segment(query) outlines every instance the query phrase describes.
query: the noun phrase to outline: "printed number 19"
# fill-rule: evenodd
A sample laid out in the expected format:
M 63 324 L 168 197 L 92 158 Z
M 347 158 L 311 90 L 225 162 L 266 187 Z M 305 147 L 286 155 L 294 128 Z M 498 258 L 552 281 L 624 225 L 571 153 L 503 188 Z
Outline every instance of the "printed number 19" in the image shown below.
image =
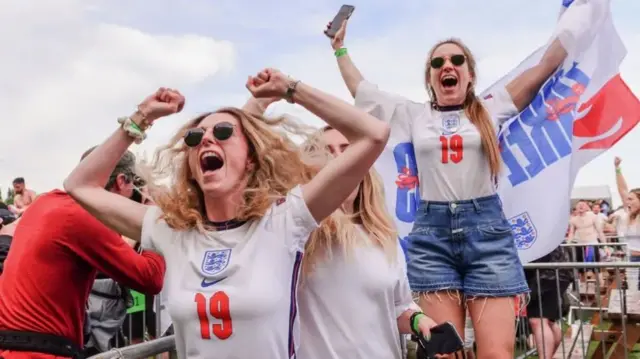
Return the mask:
M 463 140 L 461 136 L 457 134 L 450 137 L 440 136 L 440 139 L 442 151 L 441 163 L 449 163 L 449 160 L 455 163 L 459 163 L 463 158 Z
M 226 293 L 222 291 L 218 291 L 211 296 L 208 301 L 206 297 L 201 293 L 196 293 L 195 298 L 197 313 L 199 319 L 201 335 L 202 339 L 211 339 L 211 331 L 218 339 L 223 340 L 227 339 L 233 334 L 232 320 L 230 315 L 229 298 Z M 208 314 L 210 314 L 212 317 L 221 321 L 222 322 L 211 325 L 210 323 Z M 207 301 L 209 305 L 207 307 Z

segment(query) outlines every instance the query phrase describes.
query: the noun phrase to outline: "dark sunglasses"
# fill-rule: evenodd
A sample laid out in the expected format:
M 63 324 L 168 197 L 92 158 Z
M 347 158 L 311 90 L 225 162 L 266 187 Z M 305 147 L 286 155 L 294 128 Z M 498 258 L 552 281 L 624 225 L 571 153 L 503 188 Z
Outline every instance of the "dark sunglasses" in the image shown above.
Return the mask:
M 457 54 L 456 55 L 452 55 L 450 58 L 451 63 L 455 66 L 460 66 L 464 64 L 466 59 L 465 55 Z M 431 59 L 430 64 L 432 68 L 437 69 L 441 68 L 445 63 L 446 60 L 445 57 L 435 57 Z
M 227 122 L 220 122 L 213 126 L 212 130 L 214 138 L 218 141 L 223 141 L 229 139 L 232 135 L 234 131 L 235 126 L 231 123 Z M 190 147 L 194 147 L 198 146 L 201 142 L 206 132 L 206 129 L 198 127 L 194 128 L 188 129 L 184 136 L 184 141 L 186 145 Z

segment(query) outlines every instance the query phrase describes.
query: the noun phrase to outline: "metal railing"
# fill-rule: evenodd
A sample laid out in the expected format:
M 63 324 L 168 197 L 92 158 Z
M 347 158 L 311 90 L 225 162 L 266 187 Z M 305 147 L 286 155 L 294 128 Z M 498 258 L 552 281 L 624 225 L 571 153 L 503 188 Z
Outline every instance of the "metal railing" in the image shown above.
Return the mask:
M 640 291 L 638 291 L 638 273 L 640 273 L 640 262 L 616 261 L 618 262 L 584 263 L 573 262 L 561 263 L 531 263 L 524 265 L 525 270 L 535 270 L 536 284 L 540 289 L 544 284 L 540 276 L 540 270 L 555 271 L 555 278 L 551 292 L 538 290 L 537 304 L 539 312 L 544 313 L 544 303 L 552 300 L 557 303 L 561 338 L 559 342 L 554 343 L 553 358 L 572 358 L 615 359 L 640 357 L 640 348 L 637 356 L 632 356 L 635 344 L 640 344 Z M 110 359 L 115 358 L 138 359 L 154 356 L 175 350 L 174 336 L 167 336 L 99 354 L 90 358 Z M 545 341 L 539 349 L 535 344 L 535 334 L 530 324 L 537 319 L 529 317 L 525 310 L 516 320 L 517 331 L 515 353 L 517 358 L 542 358 L 546 348 Z M 565 291 L 561 290 L 559 271 L 570 270 L 575 278 Z M 579 247 L 590 246 L 598 247 L 609 246 L 626 247 L 626 242 L 587 245 L 581 244 L 564 244 L 567 250 L 574 251 Z M 579 269 L 587 273 L 591 272 L 591 278 L 580 279 Z M 159 328 L 160 307 L 157 305 L 156 320 Z M 548 328 L 542 326 L 540 335 L 544 336 Z M 624 259 L 628 259 L 628 252 L 624 251 Z M 411 348 L 408 357 L 412 358 Z

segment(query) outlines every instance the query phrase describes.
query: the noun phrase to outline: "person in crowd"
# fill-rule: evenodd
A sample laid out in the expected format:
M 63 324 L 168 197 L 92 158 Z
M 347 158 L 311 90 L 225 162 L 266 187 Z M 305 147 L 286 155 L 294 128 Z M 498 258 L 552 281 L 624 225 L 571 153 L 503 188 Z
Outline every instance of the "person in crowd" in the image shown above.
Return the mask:
M 124 200 L 104 190 L 102 186 L 118 158 L 134 142 L 143 140 L 150 125 L 160 118 L 179 112 L 184 107 L 184 97 L 174 90 L 162 88 L 142 101 L 134 115 L 120 119 L 121 127 L 80 164 L 65 181 L 65 187 L 76 200 L 105 224 L 163 255 L 167 263 L 166 287 L 179 358 L 205 358 L 214 353 L 219 357 L 279 359 L 296 357 L 299 337 L 297 286 L 305 244 L 318 223 L 335 211 L 363 179 L 384 148 L 390 132 L 389 126 L 351 105 L 273 69 L 266 69 L 247 80 L 247 88 L 255 98 L 277 98 L 301 105 L 347 136 L 351 145 L 344 153 L 319 171 L 304 161 L 300 147 L 280 131 L 293 126 L 293 122 L 282 119 L 271 120 L 236 108 L 225 108 L 196 117 L 180 129 L 168 146 L 156 153 L 152 166 L 152 179 L 162 175 L 173 176 L 171 187 L 150 189 L 157 207 L 150 207 Z
M 598 219 L 602 221 L 606 221 L 608 219 L 607 218 L 606 214 L 602 212 L 601 207 L 599 201 L 595 201 L 591 206 L 591 211 L 596 215 Z
M 619 241 L 627 243 L 627 253 L 631 262 L 640 262 L 640 188 L 630 189 L 622 172 L 621 164 L 622 160 L 620 157 L 615 157 L 614 162 L 617 189 L 623 204 L 622 208 L 614 213 L 617 223 L 617 229 Z M 638 281 L 640 290 L 640 276 Z
M 527 314 L 538 356 L 543 359 L 552 359 L 562 340 L 561 319 L 568 313 L 563 302 L 565 293 L 574 279 L 572 270 L 567 269 L 557 271 L 558 276 L 555 269 L 526 269 L 525 273 L 530 289 L 531 287 L 530 299 L 526 307 Z M 568 254 L 560 245 L 554 251 L 531 263 L 565 263 L 570 261 Z
M 428 335 L 435 323 L 420 311 L 413 301 L 406 273 L 406 261 L 391 217 L 387 213 L 382 182 L 374 168 L 364 178 L 339 209 L 321 223 L 320 227 L 314 231 L 306 245 L 299 299 L 301 330 L 301 345 L 299 357 L 306 359 L 379 358 L 402 358 L 400 334 Z M 308 157 L 318 159 L 316 164 L 330 163 L 330 158 L 338 158 L 348 149 L 350 144 L 346 137 L 332 127 L 325 127 L 305 145 Z
M 156 294 L 161 290 L 165 268 L 165 263 L 162 256 L 146 250 L 140 256 L 126 243 L 119 234 L 111 230 L 97 220 L 68 194 L 60 190 L 53 190 L 38 197 L 23 214 L 13 236 L 9 253 L 4 265 L 4 271 L 0 278 L 0 358 L 27 358 L 76 357 L 82 353 L 85 306 L 97 272 L 101 272 L 126 286 L 145 293 Z M 103 183 L 103 191 L 132 204 L 135 157 L 131 152 L 121 152 L 115 160 Z M 94 150 L 90 149 L 82 157 L 86 157 Z
M 14 191 L 14 203 L 12 207 L 11 206 L 12 211 L 18 215 L 22 215 L 31 204 L 36 197 L 35 191 L 26 188 L 25 181 L 23 177 L 19 177 L 14 179 L 12 183 Z
M 575 260 L 578 262 L 600 262 L 600 256 L 599 249 L 591 244 L 606 243 L 606 237 L 603 230 L 603 223 L 594 212 L 591 211 L 588 203 L 584 200 L 580 200 L 576 205 L 577 211 L 577 215 L 570 218 L 570 228 L 567 241 L 572 243 L 575 239 L 579 243 L 585 246 L 577 248 L 575 252 L 576 256 Z
M 13 213 L 5 203 L 0 202 L 0 275 L 2 274 L 4 267 L 4 263 L 6 259 L 17 223 L 19 222 L 19 218 Z
M 512 80 L 503 88 L 479 100 L 475 92 L 477 77 L 476 61 L 471 52 L 460 40 L 450 39 L 437 43 L 429 52 L 424 76 L 431 101 L 418 103 L 381 91 L 365 79 L 351 59 L 344 44 L 347 22 L 345 21 L 331 42 L 343 80 L 358 106 L 391 125 L 392 132 L 410 135 L 414 146 L 419 178 L 421 201 L 408 242 L 408 276 L 412 291 L 421 293 L 420 306 L 437 322 L 452 321 L 460 333 L 464 330 L 465 305 L 460 295 L 466 298 L 473 322 L 479 358 L 513 358 L 515 335 L 514 296 L 528 291 L 509 222 L 505 217 L 495 184 L 500 172 L 501 159 L 497 139 L 497 128 L 529 105 L 544 83 L 566 59 L 567 51 L 560 38 L 553 39 L 539 63 Z

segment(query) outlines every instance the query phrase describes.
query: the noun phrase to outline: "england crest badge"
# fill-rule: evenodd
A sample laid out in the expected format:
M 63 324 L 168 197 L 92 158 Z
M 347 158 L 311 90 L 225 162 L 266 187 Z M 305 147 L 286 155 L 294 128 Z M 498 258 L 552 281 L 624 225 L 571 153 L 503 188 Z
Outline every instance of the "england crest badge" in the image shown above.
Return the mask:
M 530 248 L 535 242 L 537 238 L 537 230 L 532 221 L 528 213 L 526 212 L 520 214 L 509 219 L 512 229 L 516 245 L 519 250 L 524 250 Z
M 457 113 L 446 113 L 441 116 L 442 125 L 441 126 L 443 135 L 448 135 L 456 133 L 460 130 L 461 124 L 460 115 Z
M 219 250 L 209 250 L 205 252 L 203 260 L 201 267 L 203 274 L 210 275 L 214 275 L 221 272 L 227 267 L 229 263 L 232 250 L 230 249 L 221 249 Z

